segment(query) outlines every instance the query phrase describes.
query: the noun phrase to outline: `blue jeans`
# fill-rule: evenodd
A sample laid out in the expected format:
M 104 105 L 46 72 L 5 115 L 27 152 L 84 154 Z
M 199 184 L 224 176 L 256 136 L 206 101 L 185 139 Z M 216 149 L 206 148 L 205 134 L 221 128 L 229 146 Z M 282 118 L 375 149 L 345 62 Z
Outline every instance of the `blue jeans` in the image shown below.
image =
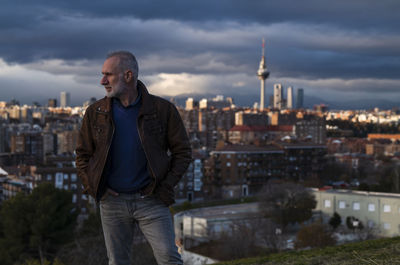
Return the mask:
M 121 194 L 114 196 L 106 192 L 100 202 L 100 212 L 109 262 L 109 265 L 131 265 L 132 246 L 134 238 L 135 223 L 137 223 L 142 232 L 152 248 L 155 257 L 158 264 L 162 265 L 171 264 L 183 264 L 181 257 L 175 244 L 175 237 L 171 214 L 168 208 L 157 198 L 152 195 L 147 197 L 143 198 L 138 194 Z

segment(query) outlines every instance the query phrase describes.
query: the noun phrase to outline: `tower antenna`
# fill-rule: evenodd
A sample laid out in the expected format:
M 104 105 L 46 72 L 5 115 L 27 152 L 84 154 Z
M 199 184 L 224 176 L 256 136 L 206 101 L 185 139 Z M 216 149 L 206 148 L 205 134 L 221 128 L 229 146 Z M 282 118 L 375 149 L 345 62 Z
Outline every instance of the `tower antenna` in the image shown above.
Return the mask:
M 265 54 L 265 40 L 263 37 L 262 42 L 262 55 L 264 58 Z
M 265 81 L 268 77 L 269 76 L 269 72 L 265 63 L 265 40 L 263 37 L 262 42 L 262 56 L 260 61 L 259 68 L 257 72 L 257 75 L 258 77 L 261 82 L 260 87 L 260 104 L 259 108 L 261 112 L 262 111 L 264 110 L 265 96 Z

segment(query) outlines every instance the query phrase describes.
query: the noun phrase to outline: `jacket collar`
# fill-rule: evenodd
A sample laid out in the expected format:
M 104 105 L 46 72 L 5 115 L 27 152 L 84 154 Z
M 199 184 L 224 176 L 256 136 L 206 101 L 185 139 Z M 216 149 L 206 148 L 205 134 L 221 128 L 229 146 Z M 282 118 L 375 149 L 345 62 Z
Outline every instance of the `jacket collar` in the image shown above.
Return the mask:
M 146 114 L 150 114 L 156 112 L 156 111 L 153 98 L 151 94 L 150 95 L 145 85 L 139 79 L 137 82 L 137 89 L 141 91 L 140 92 L 142 97 L 142 102 L 141 107 L 139 113 L 139 115 Z M 98 111 L 105 112 L 110 112 L 112 108 L 112 98 L 106 97 L 104 97 L 100 105 L 97 109 Z
M 145 85 L 139 80 L 137 82 L 137 88 L 140 92 L 142 96 L 142 100 L 141 109 L 140 107 L 139 115 L 144 114 L 150 114 L 156 112 L 155 103 L 152 95 L 150 94 L 149 93 Z

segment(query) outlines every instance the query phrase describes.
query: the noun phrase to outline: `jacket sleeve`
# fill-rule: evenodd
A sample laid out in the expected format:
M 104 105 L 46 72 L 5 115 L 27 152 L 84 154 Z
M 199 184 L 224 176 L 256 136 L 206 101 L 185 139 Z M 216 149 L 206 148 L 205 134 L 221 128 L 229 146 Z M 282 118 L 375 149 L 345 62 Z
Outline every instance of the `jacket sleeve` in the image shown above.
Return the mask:
M 78 173 L 78 176 L 80 179 L 84 188 L 83 193 L 87 194 L 90 193 L 89 181 L 87 173 L 87 169 L 89 161 L 92 156 L 94 152 L 95 147 L 94 146 L 94 142 L 92 136 L 91 125 L 90 127 L 91 122 L 89 116 L 89 107 L 85 113 L 79 133 L 78 138 L 76 152 L 76 165 Z
M 160 184 L 169 188 L 173 188 L 179 181 L 183 175 L 186 171 L 189 165 L 192 160 L 192 156 L 190 144 L 188 136 L 179 112 L 173 104 L 170 104 L 168 121 L 167 130 L 167 135 L 168 147 L 171 154 L 171 158 L 169 170 L 164 180 Z

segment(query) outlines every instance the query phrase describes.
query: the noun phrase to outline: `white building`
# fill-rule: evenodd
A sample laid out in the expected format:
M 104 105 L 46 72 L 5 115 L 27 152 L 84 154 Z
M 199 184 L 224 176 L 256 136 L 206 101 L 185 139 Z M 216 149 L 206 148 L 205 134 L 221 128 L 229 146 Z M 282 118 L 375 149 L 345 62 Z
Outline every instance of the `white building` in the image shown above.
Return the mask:
M 293 86 L 292 88 L 291 86 L 287 88 L 287 97 L 286 108 L 288 109 L 292 109 L 293 107 Z
M 277 109 L 281 109 L 283 106 L 283 89 L 282 84 L 281 84 L 277 83 L 279 84 L 274 84 L 274 103 L 273 107 Z
M 260 216 L 258 212 L 258 203 L 246 203 L 242 204 L 228 205 L 211 207 L 199 208 L 178 213 L 174 215 L 174 221 L 176 240 L 183 243 L 184 248 L 189 248 L 202 242 L 205 242 L 216 237 L 223 232 L 227 232 L 231 230 L 231 225 L 236 221 L 254 220 L 254 217 Z
M 60 107 L 65 108 L 70 106 L 70 93 L 68 92 L 61 92 L 60 95 Z
M 400 194 L 373 192 L 342 190 L 327 190 L 321 191 L 316 189 L 312 189 L 317 201 L 317 206 L 315 210 L 320 212 L 324 221 L 326 224 L 336 211 L 341 216 L 342 220 L 342 224 L 346 225 L 346 217 L 354 217 L 363 223 L 364 227 L 374 228 L 378 231 L 379 235 L 386 236 L 395 236 L 400 235 Z

